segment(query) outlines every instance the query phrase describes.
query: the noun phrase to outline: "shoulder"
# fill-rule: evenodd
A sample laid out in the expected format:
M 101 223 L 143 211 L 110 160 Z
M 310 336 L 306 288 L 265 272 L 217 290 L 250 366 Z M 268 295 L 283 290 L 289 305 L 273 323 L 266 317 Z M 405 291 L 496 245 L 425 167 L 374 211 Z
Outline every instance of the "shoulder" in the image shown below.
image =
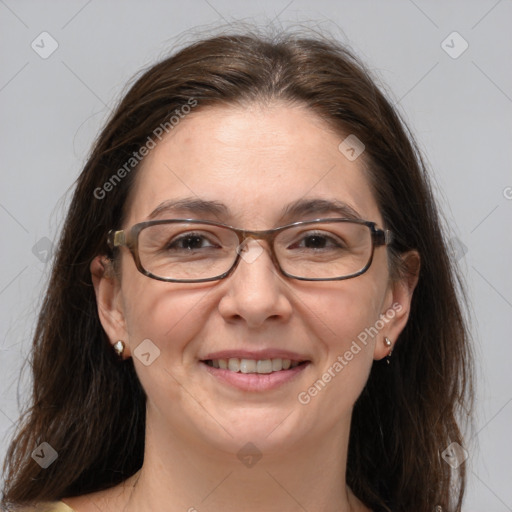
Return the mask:
M 34 505 L 22 507 L 23 508 L 17 508 L 12 512 L 74 512 L 74 510 L 67 505 L 61 501 L 55 501 L 53 502 L 41 502 Z

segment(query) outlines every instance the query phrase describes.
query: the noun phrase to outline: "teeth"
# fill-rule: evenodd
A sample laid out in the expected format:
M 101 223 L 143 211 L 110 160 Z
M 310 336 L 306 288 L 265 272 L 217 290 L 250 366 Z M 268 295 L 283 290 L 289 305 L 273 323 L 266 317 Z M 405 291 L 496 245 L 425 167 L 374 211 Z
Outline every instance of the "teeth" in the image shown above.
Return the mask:
M 256 365 L 256 369 L 257 373 L 261 374 L 265 374 L 272 373 L 273 369 L 273 363 L 271 359 L 266 359 L 268 360 L 258 360 Z
M 272 363 L 272 371 L 279 371 L 283 368 L 282 363 L 283 360 L 281 358 L 271 359 Z
M 257 363 L 255 360 L 241 359 L 239 365 L 240 372 L 245 374 L 250 373 L 255 373 L 257 368 Z
M 235 372 L 239 372 L 240 370 L 240 360 L 236 358 L 230 358 L 228 361 L 228 369 Z
M 235 372 L 240 372 L 246 374 L 250 373 L 267 374 L 278 371 L 285 370 L 298 366 L 300 362 L 288 359 L 274 358 L 276 359 L 255 360 L 247 359 L 231 358 L 229 359 L 208 360 L 207 364 L 216 368 L 225 369 Z

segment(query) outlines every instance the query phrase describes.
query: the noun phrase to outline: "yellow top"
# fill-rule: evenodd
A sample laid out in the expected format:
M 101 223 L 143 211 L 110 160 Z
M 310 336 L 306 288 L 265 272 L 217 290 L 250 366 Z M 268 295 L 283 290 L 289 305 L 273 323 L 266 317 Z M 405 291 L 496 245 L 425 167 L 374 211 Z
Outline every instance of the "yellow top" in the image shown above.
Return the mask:
M 16 512 L 75 512 L 70 507 L 61 501 L 54 502 L 49 502 L 39 503 L 36 505 L 20 509 L 16 509 Z

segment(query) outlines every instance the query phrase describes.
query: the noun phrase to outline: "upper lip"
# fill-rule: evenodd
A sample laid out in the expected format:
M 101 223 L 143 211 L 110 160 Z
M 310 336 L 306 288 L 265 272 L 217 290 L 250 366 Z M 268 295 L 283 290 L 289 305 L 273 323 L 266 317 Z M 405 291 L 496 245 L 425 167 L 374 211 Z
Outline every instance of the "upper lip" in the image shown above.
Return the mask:
M 233 358 L 257 360 L 275 359 L 279 358 L 284 359 L 289 359 L 292 361 L 302 362 L 311 360 L 307 356 L 289 351 L 277 349 L 271 349 L 255 351 L 243 350 L 236 349 L 238 350 L 224 350 L 210 353 L 200 359 L 203 361 L 210 360 L 228 359 Z

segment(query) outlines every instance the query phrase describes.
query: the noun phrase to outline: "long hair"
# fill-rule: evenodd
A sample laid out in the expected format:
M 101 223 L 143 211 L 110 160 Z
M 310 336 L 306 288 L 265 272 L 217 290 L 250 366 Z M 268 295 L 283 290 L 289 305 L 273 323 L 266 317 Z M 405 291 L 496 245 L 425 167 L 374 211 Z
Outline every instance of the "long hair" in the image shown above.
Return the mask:
M 421 268 L 408 322 L 396 343 L 391 366 L 375 362 L 365 388 L 354 406 L 347 464 L 347 482 L 366 506 L 399 512 L 431 512 L 438 505 L 445 511 L 460 511 L 465 485 L 465 465 L 455 470 L 440 457 L 444 449 L 453 442 L 463 445 L 462 423 L 472 406 L 472 360 L 459 279 L 450 257 L 429 182 L 428 173 L 414 139 L 389 100 L 376 85 L 369 72 L 347 48 L 329 37 L 286 33 L 269 36 L 248 30 L 199 40 L 144 71 L 122 99 L 95 142 L 89 158 L 79 177 L 60 239 L 49 282 L 35 332 L 32 351 L 33 388 L 31 402 L 23 414 L 4 463 L 6 477 L 2 503 L 6 505 L 53 500 L 112 487 L 136 472 L 144 461 L 145 395 L 130 360 L 118 363 L 100 323 L 89 267 L 96 254 L 110 254 L 106 241 L 107 231 L 122 224 L 126 200 L 139 165 L 135 154 L 157 136 L 159 126 L 173 129 L 172 118 L 196 101 L 195 112 L 204 107 L 282 101 L 307 107 L 343 137 L 352 134 L 365 143 L 365 169 L 386 227 L 398 235 L 388 250 L 393 271 L 401 276 L 400 254 L 413 249 L 420 253 Z M 47 442 L 58 454 L 58 461 L 43 470 L 30 456 L 41 442 Z

